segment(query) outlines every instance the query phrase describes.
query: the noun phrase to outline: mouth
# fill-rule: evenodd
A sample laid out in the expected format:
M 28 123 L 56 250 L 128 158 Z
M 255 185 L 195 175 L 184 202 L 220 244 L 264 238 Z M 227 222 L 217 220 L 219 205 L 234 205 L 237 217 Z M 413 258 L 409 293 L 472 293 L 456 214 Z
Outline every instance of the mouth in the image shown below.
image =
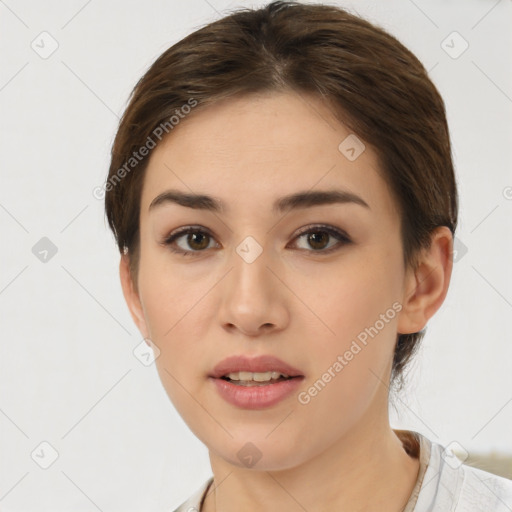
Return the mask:
M 217 391 L 224 400 L 232 405 L 242 409 L 264 409 L 269 408 L 288 398 L 295 392 L 305 378 L 303 372 L 274 356 L 266 355 L 250 358 L 244 355 L 229 357 L 217 364 L 208 376 Z
M 241 371 L 239 372 L 231 372 L 227 375 L 223 375 L 220 379 L 227 381 L 235 385 L 248 387 L 255 386 L 264 386 L 294 379 L 301 379 L 303 376 L 290 376 L 277 371 L 259 372 L 247 372 Z
M 250 357 L 243 355 L 233 355 L 221 361 L 214 367 L 209 376 L 214 378 L 227 380 L 235 384 L 244 386 L 251 385 L 264 385 L 304 376 L 302 372 L 296 368 L 276 357 L 271 355 L 262 355 L 255 357 Z

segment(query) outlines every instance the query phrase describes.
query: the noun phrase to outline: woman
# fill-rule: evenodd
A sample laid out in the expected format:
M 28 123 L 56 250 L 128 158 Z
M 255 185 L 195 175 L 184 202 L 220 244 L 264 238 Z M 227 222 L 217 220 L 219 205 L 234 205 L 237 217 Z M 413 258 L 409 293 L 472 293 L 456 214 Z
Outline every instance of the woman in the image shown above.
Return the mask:
M 337 7 L 274 1 L 259 10 L 243 9 L 195 31 L 163 53 L 137 84 L 115 137 L 105 199 L 106 213 L 121 254 L 120 273 L 124 296 L 138 329 L 155 352 L 157 369 L 170 399 L 195 435 L 208 447 L 213 475 L 175 512 L 252 510 L 281 511 L 469 511 L 512 510 L 512 482 L 462 464 L 450 451 L 416 432 L 393 430 L 388 421 L 389 386 L 401 387 L 404 368 L 417 348 L 427 322 L 443 303 L 450 282 L 458 203 L 444 103 L 420 62 L 390 34 Z

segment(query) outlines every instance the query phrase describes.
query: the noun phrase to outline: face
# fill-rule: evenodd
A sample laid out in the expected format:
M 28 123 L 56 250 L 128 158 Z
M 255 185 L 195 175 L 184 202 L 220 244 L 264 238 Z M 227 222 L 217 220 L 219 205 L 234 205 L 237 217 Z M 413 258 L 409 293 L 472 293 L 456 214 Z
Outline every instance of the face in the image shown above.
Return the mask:
M 387 386 L 394 348 L 406 286 L 398 212 L 390 192 L 379 172 L 379 164 L 371 145 L 355 146 L 349 130 L 315 97 L 289 93 L 229 99 L 196 113 L 176 127 L 169 138 L 152 152 L 142 191 L 140 219 L 140 254 L 137 299 L 129 299 L 131 311 L 143 336 L 152 340 L 161 352 L 155 363 L 169 398 L 192 431 L 214 453 L 235 466 L 244 466 L 240 453 L 253 450 L 262 456 L 257 467 L 267 469 L 289 468 L 312 458 L 336 443 L 387 420 Z M 211 374 L 217 363 L 231 355 L 272 355 L 300 371 L 289 394 L 275 403 L 251 408 L 225 400 Z M 217 211 L 206 207 L 210 202 L 180 204 L 162 195 L 169 191 L 210 196 L 222 205 Z M 319 197 L 278 205 L 281 198 L 295 194 L 339 191 L 341 200 L 328 202 Z M 189 227 L 192 233 L 177 233 Z

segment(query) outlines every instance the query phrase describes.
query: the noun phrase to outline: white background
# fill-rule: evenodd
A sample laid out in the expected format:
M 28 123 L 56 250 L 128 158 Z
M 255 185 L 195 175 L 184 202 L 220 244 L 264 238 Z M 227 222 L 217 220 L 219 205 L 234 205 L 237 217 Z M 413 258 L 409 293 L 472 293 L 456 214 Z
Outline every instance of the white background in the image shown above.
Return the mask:
M 0 248 L 0 511 L 171 511 L 211 475 L 206 448 L 193 436 L 174 409 L 158 379 L 154 365 L 146 367 L 131 352 L 142 341 L 122 297 L 118 274 L 119 254 L 104 220 L 103 203 L 94 198 L 91 191 L 105 180 L 113 135 L 133 85 L 158 55 L 187 34 L 236 6 L 260 5 L 264 2 L 120 0 L 30 1 L 1 0 L 0 5 L 0 174 Z M 508 0 L 339 1 L 394 34 L 421 59 L 446 102 L 461 202 L 458 238 L 468 250 L 456 263 L 447 300 L 431 322 L 407 390 L 395 400 L 399 411 L 393 414 L 393 425 L 417 430 L 445 445 L 455 440 L 472 453 L 496 451 L 512 454 L 512 339 L 509 328 L 512 315 L 512 194 L 511 152 L 512 74 L 510 62 L 512 2 Z M 45 60 L 30 47 L 42 31 L 48 31 L 60 46 Z M 440 45 L 455 30 L 470 44 L 467 50 L 455 60 Z M 59 251 L 44 264 L 31 251 L 42 237 L 48 237 Z M 44 470 L 30 456 L 43 463 L 52 451 L 38 445 L 45 440 L 58 452 L 58 459 Z M 453 35 L 446 41 L 457 50 L 464 41 Z

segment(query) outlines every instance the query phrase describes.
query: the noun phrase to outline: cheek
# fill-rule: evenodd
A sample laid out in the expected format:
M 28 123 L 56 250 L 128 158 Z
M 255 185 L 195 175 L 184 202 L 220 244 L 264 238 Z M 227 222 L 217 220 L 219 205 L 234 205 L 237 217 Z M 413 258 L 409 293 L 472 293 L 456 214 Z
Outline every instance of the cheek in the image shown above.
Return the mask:
M 358 396 L 372 394 L 381 377 L 383 381 L 391 363 L 396 339 L 396 324 L 401 305 L 398 300 L 399 296 L 400 256 L 383 249 L 358 254 L 358 258 L 348 265 L 333 267 L 328 279 L 322 280 L 322 292 L 317 288 L 316 294 L 310 291 L 310 297 L 314 297 L 312 308 L 322 320 L 322 334 L 315 343 L 313 357 L 315 372 L 313 380 L 320 378 L 322 382 L 329 382 L 330 393 L 333 399 L 355 406 Z M 303 349 L 311 351 L 311 347 L 306 345 Z
M 165 387 L 172 401 L 191 400 L 183 388 L 194 394 L 206 378 L 206 372 L 209 367 L 209 362 L 205 362 L 205 351 L 210 345 L 212 337 L 208 330 L 211 326 L 216 305 L 214 287 L 220 278 L 214 273 L 200 270 L 200 264 L 194 267 L 200 271 L 192 272 L 179 265 L 171 265 L 170 260 L 162 251 L 147 252 L 146 259 L 141 261 L 139 282 L 146 320 L 150 336 L 161 352 L 155 363 Z
M 332 339 L 332 343 L 336 344 L 338 340 L 348 340 L 354 338 L 360 333 L 374 324 L 400 297 L 399 269 L 394 260 L 395 256 L 388 252 L 383 255 L 375 254 L 376 251 L 360 251 L 351 258 L 330 267 L 321 278 L 319 274 L 315 279 L 305 278 L 301 290 L 307 290 L 306 297 L 310 297 L 312 308 L 329 328 L 327 340 Z M 395 316 L 391 310 L 391 316 Z
M 397 310 L 387 293 L 380 292 L 376 282 L 370 280 L 364 287 L 362 281 L 355 279 L 356 286 L 349 286 L 349 280 L 345 282 L 346 286 L 329 287 L 330 302 L 325 296 L 324 320 L 334 332 L 323 335 L 317 339 L 310 333 L 302 348 L 311 355 L 311 370 L 298 398 L 300 417 L 305 426 L 312 422 L 327 435 L 335 436 L 348 431 L 371 409 L 376 396 L 384 396 L 387 392 L 386 381 L 391 365 L 395 340 Z
M 151 247 L 150 241 L 141 253 L 139 273 L 139 286 L 149 329 L 155 340 L 163 340 L 172 337 L 175 329 L 179 328 L 187 312 L 200 300 L 201 291 L 204 295 L 205 282 L 185 274 L 179 265 L 172 265 L 170 256 L 165 249 Z

